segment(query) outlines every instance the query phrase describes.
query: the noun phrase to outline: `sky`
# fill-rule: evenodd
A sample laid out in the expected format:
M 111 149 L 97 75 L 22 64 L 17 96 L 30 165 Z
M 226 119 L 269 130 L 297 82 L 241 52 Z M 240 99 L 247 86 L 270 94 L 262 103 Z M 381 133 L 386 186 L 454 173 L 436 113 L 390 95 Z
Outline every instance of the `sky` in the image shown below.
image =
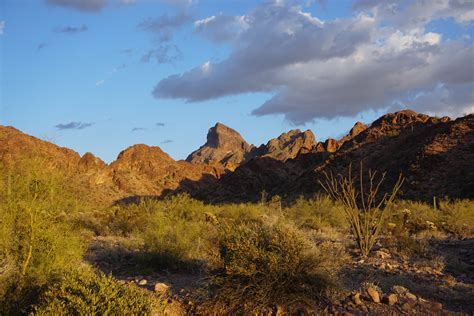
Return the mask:
M 1 0 L 0 5 L 0 124 L 13 126 L 29 134 L 75 150 L 82 154 L 90 151 L 107 162 L 113 161 L 121 150 L 138 143 L 159 146 L 175 159 L 182 159 L 205 142 L 207 130 L 218 121 L 238 130 L 249 143 L 259 145 L 291 129 L 312 130 L 318 140 L 342 137 L 357 120 L 368 124 L 384 113 L 407 108 L 432 115 L 457 117 L 474 112 L 474 0 L 265 0 L 261 1 L 243 0 Z

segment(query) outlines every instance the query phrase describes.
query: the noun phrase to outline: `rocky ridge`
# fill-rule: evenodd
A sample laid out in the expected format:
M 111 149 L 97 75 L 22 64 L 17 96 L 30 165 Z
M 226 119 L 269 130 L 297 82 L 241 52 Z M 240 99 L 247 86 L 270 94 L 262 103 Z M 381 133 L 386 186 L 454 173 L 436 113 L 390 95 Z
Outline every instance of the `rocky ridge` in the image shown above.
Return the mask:
M 313 194 L 320 189 L 318 182 L 325 171 L 345 173 L 351 163 L 356 171 L 361 161 L 365 168 L 387 173 L 387 186 L 402 173 L 406 179 L 401 195 L 406 198 L 421 199 L 435 197 L 472 198 L 474 190 L 473 166 L 474 156 L 474 115 L 468 115 L 453 121 L 446 117 L 438 118 L 406 110 L 384 115 L 368 126 L 357 122 L 347 135 L 338 140 L 330 139 L 319 143 L 311 131 L 292 130 L 258 147 L 247 143 L 238 132 L 220 123 L 209 129 L 206 143 L 188 157 L 186 161 L 175 161 L 158 147 L 140 144 L 129 147 L 120 153 L 114 162 L 107 164 L 89 152 L 81 156 L 74 151 L 25 134 L 11 127 L 0 127 L 0 163 L 7 167 L 18 161 L 40 161 L 45 168 L 58 169 L 91 193 L 91 198 L 106 203 L 141 196 L 161 196 L 179 192 L 190 192 L 193 196 L 209 201 L 245 201 L 259 199 L 262 191 L 287 197 L 295 197 L 302 194 Z

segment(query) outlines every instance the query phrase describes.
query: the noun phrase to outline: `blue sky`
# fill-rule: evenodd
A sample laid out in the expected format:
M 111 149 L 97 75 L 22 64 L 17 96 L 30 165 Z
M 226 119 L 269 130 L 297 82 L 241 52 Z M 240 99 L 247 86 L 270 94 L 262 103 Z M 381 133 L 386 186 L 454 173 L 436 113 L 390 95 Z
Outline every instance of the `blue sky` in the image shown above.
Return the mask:
M 205 142 L 206 130 L 219 121 L 239 131 L 248 142 L 258 145 L 292 128 L 311 129 L 319 140 L 342 136 L 357 119 L 369 123 L 385 112 L 406 107 L 436 115 L 459 116 L 473 111 L 473 34 L 474 6 L 472 1 L 461 0 L 417 1 L 360 0 L 350 1 L 285 1 L 127 0 L 3 0 L 0 5 L 0 88 L 0 124 L 13 126 L 27 133 L 83 153 L 90 151 L 110 163 L 123 148 L 138 143 L 160 146 L 175 159 L 182 159 Z

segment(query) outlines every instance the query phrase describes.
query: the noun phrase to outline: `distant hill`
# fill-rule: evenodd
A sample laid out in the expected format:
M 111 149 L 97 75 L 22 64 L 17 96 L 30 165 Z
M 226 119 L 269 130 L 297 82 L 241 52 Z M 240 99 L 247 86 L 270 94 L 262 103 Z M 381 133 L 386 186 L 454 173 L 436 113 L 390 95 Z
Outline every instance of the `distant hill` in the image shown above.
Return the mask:
M 322 190 L 318 182 L 325 172 L 346 173 L 350 164 L 356 173 L 362 161 L 364 168 L 387 173 L 387 189 L 401 172 L 406 179 L 401 197 L 412 199 L 428 200 L 433 197 L 474 198 L 474 114 L 453 120 L 433 117 L 408 110 L 383 115 L 369 126 L 357 122 L 348 134 L 339 140 L 331 139 L 319 142 L 311 131 L 292 130 L 258 147 L 247 143 L 238 132 L 220 123 L 209 129 L 206 143 L 187 157 L 187 161 L 175 161 L 159 148 L 141 144 L 132 146 L 121 152 L 115 161 L 108 165 L 89 152 L 81 156 L 73 150 L 63 148 L 23 133 L 12 127 L 0 127 L 0 162 L 7 167 L 22 159 L 39 158 L 46 167 L 61 170 L 88 192 L 92 199 L 106 204 L 142 196 L 160 197 L 177 192 L 188 192 L 196 197 L 213 202 L 258 200 L 263 189 L 271 195 L 277 194 L 287 198 L 293 198 L 302 194 L 309 195 Z

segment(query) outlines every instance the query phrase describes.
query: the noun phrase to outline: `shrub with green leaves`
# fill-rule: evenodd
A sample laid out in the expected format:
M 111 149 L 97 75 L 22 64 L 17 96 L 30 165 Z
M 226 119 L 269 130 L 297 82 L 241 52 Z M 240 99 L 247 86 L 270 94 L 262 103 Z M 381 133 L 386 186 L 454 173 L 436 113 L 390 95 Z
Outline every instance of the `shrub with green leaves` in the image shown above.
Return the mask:
M 20 168 L 6 168 L 0 165 L 0 314 L 24 313 L 35 299 L 40 289 L 50 281 L 58 278 L 63 272 L 74 268 L 82 259 L 85 250 L 85 246 L 78 231 L 74 230 L 64 217 L 64 211 L 74 212 L 77 202 L 68 191 L 63 177 L 34 162 L 28 162 Z
M 215 313 L 230 314 L 264 312 L 273 306 L 283 306 L 289 309 L 301 306 L 308 307 L 317 305 L 335 287 L 334 276 L 338 271 L 340 263 L 332 254 L 323 253 L 316 247 L 308 242 L 303 235 L 291 226 L 280 224 L 272 226 L 256 222 L 249 223 L 222 224 L 220 228 L 220 257 L 221 268 L 214 273 L 209 279 L 210 298 L 203 304 Z
M 306 199 L 303 197 L 298 198 L 292 205 L 284 209 L 285 216 L 293 220 L 299 227 L 319 230 L 330 227 L 335 228 L 347 228 L 346 222 L 345 213 L 342 205 L 333 201 L 329 196 L 323 195 L 318 195 L 311 199 Z
M 150 315 L 165 306 L 158 299 L 148 292 L 131 284 L 121 284 L 117 281 L 113 279 L 111 275 L 106 275 L 100 272 L 96 273 L 87 269 L 77 272 L 73 272 L 66 274 L 62 280 L 52 285 L 41 295 L 39 304 L 34 309 L 33 315 Z

